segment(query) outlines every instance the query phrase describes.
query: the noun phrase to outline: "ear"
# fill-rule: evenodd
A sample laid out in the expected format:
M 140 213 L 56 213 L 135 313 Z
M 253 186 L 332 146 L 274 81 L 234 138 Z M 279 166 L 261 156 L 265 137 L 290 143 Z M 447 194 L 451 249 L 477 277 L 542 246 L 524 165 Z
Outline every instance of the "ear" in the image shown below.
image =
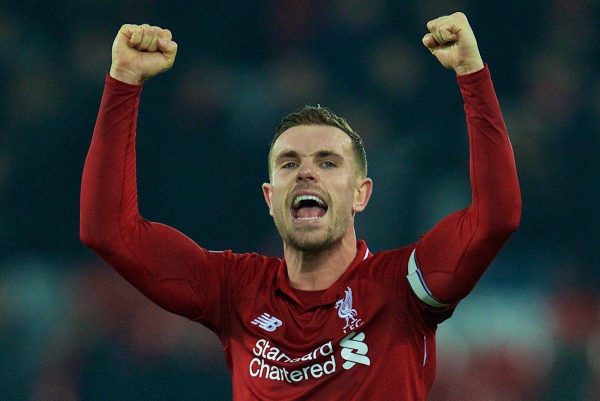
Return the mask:
M 263 195 L 269 209 L 269 213 L 272 217 L 273 215 L 272 204 L 271 200 L 272 194 L 272 184 L 268 183 L 263 183 L 262 186 Z
M 357 185 L 355 189 L 354 193 L 353 212 L 361 212 L 365 209 L 370 198 L 372 193 L 373 185 L 372 179 L 368 178 L 362 178 L 357 180 Z

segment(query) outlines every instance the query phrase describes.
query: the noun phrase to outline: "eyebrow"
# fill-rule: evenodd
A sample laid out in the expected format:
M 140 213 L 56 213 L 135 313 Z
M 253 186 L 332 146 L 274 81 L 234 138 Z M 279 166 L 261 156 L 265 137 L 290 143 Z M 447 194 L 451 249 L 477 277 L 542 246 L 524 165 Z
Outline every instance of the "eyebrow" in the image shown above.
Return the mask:
M 300 157 L 299 153 L 293 150 L 287 150 L 277 155 L 275 159 L 276 162 L 285 159 L 299 159 Z
M 293 150 L 286 150 L 279 154 L 275 159 L 275 161 L 279 161 L 285 159 L 300 159 L 300 154 Z M 312 154 L 320 158 L 335 157 L 333 158 L 343 159 L 343 156 L 334 151 L 328 150 L 320 150 Z
M 338 159 L 340 160 L 344 158 L 344 157 L 336 152 L 328 150 L 322 150 L 320 151 L 319 151 L 315 154 L 320 158 L 333 158 Z

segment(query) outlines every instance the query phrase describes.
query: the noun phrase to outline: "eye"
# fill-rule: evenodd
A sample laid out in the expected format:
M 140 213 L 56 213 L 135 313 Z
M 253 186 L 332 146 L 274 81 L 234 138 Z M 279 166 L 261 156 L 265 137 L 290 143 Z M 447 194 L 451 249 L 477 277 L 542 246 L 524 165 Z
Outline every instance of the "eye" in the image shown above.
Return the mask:
M 321 166 L 326 169 L 331 169 L 337 167 L 337 166 L 334 162 L 330 161 L 325 161 L 321 163 Z
M 291 161 L 283 164 L 281 168 L 284 169 L 292 169 L 298 166 L 299 165 L 295 162 L 291 162 Z

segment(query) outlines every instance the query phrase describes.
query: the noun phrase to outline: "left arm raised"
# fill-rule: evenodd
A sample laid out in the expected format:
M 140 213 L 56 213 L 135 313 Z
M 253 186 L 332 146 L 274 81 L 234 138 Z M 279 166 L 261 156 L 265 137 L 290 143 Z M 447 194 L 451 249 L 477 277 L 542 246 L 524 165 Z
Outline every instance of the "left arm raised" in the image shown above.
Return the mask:
M 513 152 L 488 70 L 481 60 L 474 35 L 463 13 L 456 13 L 450 16 L 441 17 L 428 23 L 429 33 L 423 37 L 423 43 L 444 66 L 455 70 L 464 101 L 470 148 L 470 176 L 472 192 L 472 202 L 468 207 L 444 218 L 419 241 L 409 263 L 409 281 L 416 295 L 431 307 L 447 307 L 455 304 L 469 293 L 508 238 L 518 228 L 521 211 L 521 198 Z

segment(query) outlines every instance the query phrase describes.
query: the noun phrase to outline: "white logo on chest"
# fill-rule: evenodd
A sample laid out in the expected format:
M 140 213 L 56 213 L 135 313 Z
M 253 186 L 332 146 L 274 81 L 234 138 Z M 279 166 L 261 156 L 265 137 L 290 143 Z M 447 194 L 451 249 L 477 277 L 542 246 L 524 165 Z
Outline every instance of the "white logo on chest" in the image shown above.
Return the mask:
M 358 333 L 352 332 L 341 341 L 340 346 L 342 347 L 341 356 L 347 361 L 342 364 L 344 369 L 348 370 L 355 366 L 357 363 L 369 366 L 370 364 L 370 360 L 366 355 L 368 351 L 368 345 L 364 342 L 365 338 L 365 334 L 362 332 Z
M 254 325 L 257 325 L 261 328 L 269 332 L 272 332 L 282 325 L 282 321 L 276 317 L 272 316 L 267 313 L 264 313 L 250 322 Z
M 335 307 L 338 311 L 338 316 L 343 319 L 345 319 L 346 324 L 343 328 L 343 332 L 351 331 L 361 326 L 363 323 L 362 319 L 357 318 L 357 310 L 352 307 L 352 291 L 349 286 L 345 291 L 345 298 L 337 301 Z

